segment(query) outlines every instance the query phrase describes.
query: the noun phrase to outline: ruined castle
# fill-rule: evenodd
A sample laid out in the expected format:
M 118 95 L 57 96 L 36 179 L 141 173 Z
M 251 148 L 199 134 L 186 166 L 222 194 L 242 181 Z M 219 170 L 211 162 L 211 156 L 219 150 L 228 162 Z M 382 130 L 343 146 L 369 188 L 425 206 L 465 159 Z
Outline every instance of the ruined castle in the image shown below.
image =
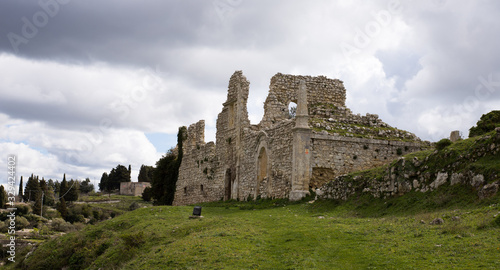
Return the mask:
M 288 198 L 292 200 L 298 200 L 307 195 L 310 189 L 317 189 L 337 176 L 386 164 L 403 154 L 420 150 L 423 144 L 414 134 L 394 128 L 385 123 L 374 114 L 363 116 L 354 114 L 345 106 L 346 92 L 342 81 L 321 76 L 316 77 L 288 75 L 279 73 L 271 78 L 269 93 L 264 105 L 264 115 L 260 123 L 256 125 L 250 124 L 247 111 L 247 102 L 250 84 L 241 71 L 236 71 L 229 80 L 227 99 L 217 119 L 216 142 L 205 142 L 204 134 L 205 124 L 203 120 L 189 126 L 173 204 L 182 205 L 211 201 L 234 199 L 245 200 L 259 198 Z M 295 115 L 289 113 L 289 106 L 292 102 L 297 105 Z

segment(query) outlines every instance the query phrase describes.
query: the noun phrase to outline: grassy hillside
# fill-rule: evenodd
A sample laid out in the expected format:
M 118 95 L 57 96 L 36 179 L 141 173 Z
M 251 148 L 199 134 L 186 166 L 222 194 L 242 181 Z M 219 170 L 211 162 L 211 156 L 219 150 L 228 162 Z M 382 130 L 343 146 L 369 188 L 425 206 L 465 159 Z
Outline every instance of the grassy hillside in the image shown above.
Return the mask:
M 403 207 L 396 207 L 396 201 L 371 201 L 368 207 L 361 197 L 341 204 L 331 201 L 291 204 L 283 200 L 273 201 L 213 203 L 203 207 L 203 219 L 188 219 L 193 207 L 150 207 L 128 212 L 111 220 L 87 227 L 83 231 L 71 233 L 44 243 L 23 261 L 19 256 L 15 268 L 34 269 L 56 269 L 68 266 L 72 269 L 294 269 L 441 269 L 449 268 L 462 269 L 496 269 L 500 263 L 500 200 L 497 195 L 488 203 L 473 203 L 455 208 L 443 206 L 439 211 L 420 210 L 408 200 L 398 201 L 400 205 L 406 204 L 410 210 L 409 215 Z M 444 225 L 430 225 L 429 221 L 439 217 L 444 219 Z M 429 203 L 433 198 L 419 198 L 425 203 Z
M 7 269 L 103 269 L 451 269 L 498 269 L 500 262 L 500 192 L 490 196 L 478 196 L 479 185 L 461 184 L 450 185 L 449 181 L 425 193 L 414 188 L 403 195 L 397 195 L 382 199 L 363 192 L 368 181 L 388 181 L 392 177 L 397 183 L 418 180 L 425 184 L 432 182 L 438 173 L 472 175 L 483 174 L 485 184 L 497 183 L 500 173 L 500 132 L 493 131 L 437 149 L 410 154 L 388 166 L 344 176 L 357 192 L 346 201 L 322 200 L 290 203 L 286 200 L 261 200 L 250 202 L 227 201 L 203 204 L 203 219 L 188 219 L 193 207 L 144 207 L 126 213 L 128 204 L 109 204 L 110 210 L 117 206 L 124 213 L 112 219 L 88 226 L 78 232 L 70 233 L 43 243 L 29 255 L 27 249 L 18 253 L 15 264 L 7 265 Z M 444 224 L 431 225 L 432 221 L 439 218 Z

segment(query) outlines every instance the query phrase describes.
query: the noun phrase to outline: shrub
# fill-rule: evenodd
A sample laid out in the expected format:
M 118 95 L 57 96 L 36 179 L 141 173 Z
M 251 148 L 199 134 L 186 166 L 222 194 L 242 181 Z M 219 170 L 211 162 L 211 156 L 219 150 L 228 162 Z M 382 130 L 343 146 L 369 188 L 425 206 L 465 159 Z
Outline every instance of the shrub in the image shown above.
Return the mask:
M 494 219 L 493 224 L 494 222 L 494 226 L 500 227 L 500 215 L 499 215 Z
M 151 189 L 150 187 L 146 187 L 143 192 L 142 195 L 142 199 L 145 201 L 149 201 L 147 202 L 151 201 Z
M 81 223 L 85 222 L 85 219 L 83 215 L 81 214 L 69 214 L 66 219 L 66 221 L 73 223 L 79 222 Z
M 144 235 L 142 231 L 139 232 L 134 234 L 131 233 L 127 234 L 120 235 L 122 236 L 120 237 L 124 242 L 126 247 L 127 246 L 129 248 L 138 247 L 142 245 L 145 241 L 144 239 Z
M 443 150 L 443 149 L 452 144 L 452 143 L 449 139 L 445 138 L 443 139 L 442 139 L 436 143 L 436 149 L 439 151 Z
M 129 210 L 132 211 L 136 209 L 140 208 L 140 206 L 137 202 L 133 202 L 129 207 Z
M 0 222 L 0 233 L 7 233 L 8 231 L 8 224 L 7 226 L 6 222 Z
M 16 205 L 17 210 L 16 211 L 16 215 L 21 216 L 27 215 L 31 210 L 29 206 L 30 205 L 23 204 L 25 205 Z
M 16 230 L 20 230 L 25 228 L 29 226 L 30 224 L 30 223 L 25 217 L 19 216 L 21 217 L 16 217 L 15 221 L 16 225 L 15 224 Z M 11 220 L 5 220 L 7 226 Z
M 52 230 L 60 232 L 69 232 L 74 230 L 74 226 L 70 223 L 65 221 L 61 218 L 54 218 L 56 219 L 52 220 L 51 226 Z
M 493 130 L 497 127 L 500 126 L 500 111 L 496 110 L 498 111 L 492 111 L 486 114 L 482 115 L 480 119 L 477 123 L 477 126 L 471 127 L 469 130 L 469 138 L 485 134 Z

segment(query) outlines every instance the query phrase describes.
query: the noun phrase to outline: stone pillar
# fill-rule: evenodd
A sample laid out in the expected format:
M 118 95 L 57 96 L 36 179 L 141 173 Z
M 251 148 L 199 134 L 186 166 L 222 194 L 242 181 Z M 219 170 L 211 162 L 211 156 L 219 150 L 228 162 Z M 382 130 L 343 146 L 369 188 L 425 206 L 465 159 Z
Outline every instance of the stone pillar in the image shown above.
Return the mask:
M 299 86 L 297 96 L 297 102 L 296 119 L 296 123 L 295 127 L 298 128 L 302 128 L 309 129 L 308 120 L 308 111 L 307 90 L 304 79 L 299 82 Z
M 450 140 L 453 142 L 455 142 L 461 139 L 460 133 L 457 129 L 456 131 L 452 131 L 450 135 Z
M 311 164 L 311 130 L 308 124 L 307 90 L 306 88 L 305 81 L 301 80 L 300 83 L 297 95 L 297 109 L 295 126 L 293 130 L 293 141 L 292 172 L 292 186 L 289 198 L 291 200 L 299 200 L 309 194 L 309 181 L 310 183 L 312 169 Z

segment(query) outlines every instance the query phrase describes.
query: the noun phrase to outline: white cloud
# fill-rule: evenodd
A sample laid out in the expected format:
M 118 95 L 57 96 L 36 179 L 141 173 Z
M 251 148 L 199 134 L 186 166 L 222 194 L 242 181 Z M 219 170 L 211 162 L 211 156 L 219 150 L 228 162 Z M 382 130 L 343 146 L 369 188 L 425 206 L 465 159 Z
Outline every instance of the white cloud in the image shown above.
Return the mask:
M 83 10 L 78 2 L 69 5 L 48 25 L 28 44 L 20 47 L 20 56 L 9 55 L 10 45 L 0 39 L 0 96 L 0 142 L 21 153 L 28 153 L 33 160 L 29 168 L 34 173 L 54 177 L 66 172 L 77 177 L 96 176 L 120 163 L 131 164 L 135 172 L 143 164 L 153 165 L 160 155 L 143 133 L 166 133 L 173 137 L 181 125 L 189 125 L 201 119 L 206 119 L 206 141 L 214 140 L 216 118 L 226 98 L 228 81 L 234 70 L 242 70 L 251 83 L 248 104 L 249 117 L 254 124 L 260 121 L 271 77 L 278 72 L 308 75 L 324 75 L 344 81 L 347 91 L 347 103 L 354 113 L 377 113 L 387 124 L 409 130 L 424 139 L 437 140 L 447 136 L 451 130 L 459 129 L 465 134 L 482 114 L 499 107 L 500 57 L 498 53 L 500 22 L 497 18 L 500 4 L 493 1 L 459 1 L 433 0 L 416 2 L 383 0 L 377 1 L 319 1 L 305 5 L 302 1 L 273 2 L 265 1 L 230 2 L 234 4 L 222 15 L 210 2 L 194 5 L 187 2 L 152 2 L 123 5 L 106 13 L 92 13 L 94 20 L 91 24 L 84 23 L 92 11 L 117 4 L 87 1 Z M 7 31 L 19 32 L 20 27 L 15 22 L 33 11 L 9 1 L 1 11 L 0 21 Z M 487 98 L 476 96 L 476 89 L 491 73 L 493 77 L 493 90 Z M 342 44 L 351 44 L 356 51 L 347 57 L 342 50 Z M 389 5 L 400 2 L 401 11 L 391 11 Z M 126 27 L 115 27 L 122 22 Z

